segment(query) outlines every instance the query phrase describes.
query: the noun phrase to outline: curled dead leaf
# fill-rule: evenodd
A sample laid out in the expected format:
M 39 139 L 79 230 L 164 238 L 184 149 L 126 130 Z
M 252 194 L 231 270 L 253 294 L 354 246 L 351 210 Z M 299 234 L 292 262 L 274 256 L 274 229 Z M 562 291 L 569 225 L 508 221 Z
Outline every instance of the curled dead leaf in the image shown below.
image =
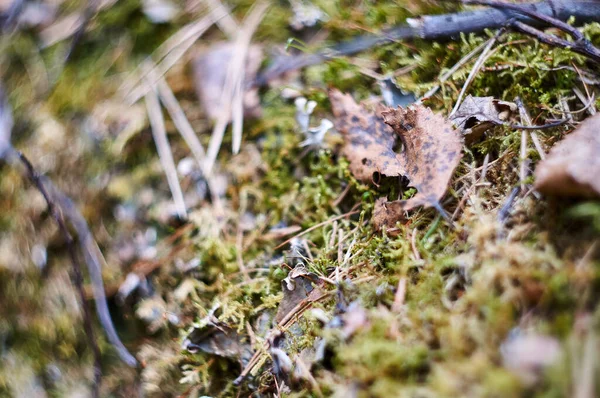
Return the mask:
M 193 353 L 200 351 L 219 356 L 238 360 L 242 363 L 246 363 L 252 354 L 250 345 L 242 342 L 242 338 L 235 330 L 220 322 L 214 322 L 200 328 L 196 328 L 188 335 L 183 344 L 183 349 Z
M 421 105 L 415 105 L 404 109 L 400 107 L 396 109 L 382 107 L 376 112 L 368 111 L 354 101 L 350 95 L 332 89 L 330 96 L 333 112 L 336 118 L 336 128 L 343 134 L 345 143 L 342 151 L 350 162 L 350 170 L 356 178 L 364 182 L 372 182 L 376 174 L 389 177 L 403 177 L 409 180 L 409 186 L 417 188 L 418 192 L 415 196 L 407 200 L 389 201 L 385 198 L 381 198 L 376 202 L 373 220 L 377 229 L 394 227 L 396 222 L 402 218 L 403 212 L 421 206 L 429 207 L 438 205 L 439 200 L 445 192 L 451 176 L 461 157 L 463 142 L 459 132 L 442 116 Z M 403 144 L 402 152 L 399 144 Z
M 489 97 L 475 97 L 468 95 L 462 103 L 458 110 L 450 118 L 465 137 L 467 143 L 473 142 L 479 139 L 483 133 L 495 125 L 501 124 L 509 119 L 510 115 L 517 110 L 517 105 L 511 102 L 503 101 Z
M 551 195 L 568 196 L 581 196 L 585 197 L 600 196 L 600 113 L 587 119 L 563 140 L 553 147 L 546 159 L 540 162 L 535 171 L 535 188 L 540 192 Z

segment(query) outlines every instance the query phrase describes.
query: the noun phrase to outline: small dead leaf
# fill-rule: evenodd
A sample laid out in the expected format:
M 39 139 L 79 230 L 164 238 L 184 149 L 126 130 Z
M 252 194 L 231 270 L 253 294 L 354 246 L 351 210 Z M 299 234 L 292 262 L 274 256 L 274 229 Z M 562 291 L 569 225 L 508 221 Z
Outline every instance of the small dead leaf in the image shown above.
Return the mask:
M 284 293 L 284 296 L 279 306 L 275 319 L 278 324 L 282 320 L 295 308 L 304 300 L 310 300 L 311 296 L 318 294 L 321 290 L 318 286 L 323 283 L 316 274 L 309 272 L 305 267 L 299 266 L 294 268 L 282 282 L 282 289 Z
M 511 102 L 498 100 L 491 97 L 473 97 L 469 94 L 463 102 L 455 114 L 450 117 L 450 121 L 454 122 L 464 135 L 468 144 L 479 139 L 485 131 L 494 126 L 507 121 L 511 114 L 517 110 L 517 105 Z
M 384 108 L 373 113 L 356 104 L 350 95 L 345 95 L 336 90 L 331 90 L 330 95 L 333 111 L 336 118 L 336 127 L 344 136 L 344 154 L 350 161 L 350 170 L 356 178 L 364 182 L 372 181 L 375 173 L 389 177 L 397 176 L 407 178 L 411 187 L 415 187 L 419 191 L 415 196 L 407 200 L 389 201 L 385 198 L 380 198 L 376 203 L 373 220 L 377 229 L 394 227 L 396 222 L 402 218 L 403 212 L 419 206 L 434 207 L 445 192 L 451 176 L 461 157 L 462 139 L 460 135 L 445 118 L 420 105 L 409 106 L 406 110 L 400 107 L 396 109 Z M 400 141 L 404 147 L 401 153 L 397 148 Z
M 252 349 L 248 344 L 242 343 L 240 335 L 233 329 L 222 323 L 217 322 L 208 324 L 204 327 L 194 329 L 188 336 L 183 344 L 183 349 L 193 353 L 201 351 L 223 357 L 236 359 L 245 364 L 252 354 Z
M 218 43 L 202 54 L 197 58 L 194 64 L 196 91 L 199 97 L 203 107 L 209 119 L 216 120 L 222 111 L 221 100 L 227 74 L 227 66 L 233 57 L 233 53 L 236 49 L 236 43 Z M 252 81 L 255 77 L 259 69 L 263 56 L 262 48 L 258 45 L 250 45 L 245 64 L 245 82 Z M 260 101 L 257 88 L 244 91 L 244 115 L 247 117 L 257 117 L 261 115 Z
M 552 148 L 546 159 L 540 162 L 535 171 L 535 188 L 540 192 L 551 195 L 588 197 L 593 196 L 600 196 L 600 113 L 587 119 L 564 139 Z

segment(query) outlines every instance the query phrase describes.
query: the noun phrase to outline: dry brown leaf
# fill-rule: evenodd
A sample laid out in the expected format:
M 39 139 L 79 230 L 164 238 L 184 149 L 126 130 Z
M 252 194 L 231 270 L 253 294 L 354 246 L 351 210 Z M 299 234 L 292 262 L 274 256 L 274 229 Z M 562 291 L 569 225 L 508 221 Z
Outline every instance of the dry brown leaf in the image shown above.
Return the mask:
M 355 178 L 363 182 L 372 182 L 374 173 L 378 173 L 384 176 L 397 176 L 406 174 L 402 156 L 393 150 L 401 139 L 383 119 L 355 102 L 351 95 L 342 93 L 337 90 L 330 90 L 330 98 L 335 119 L 335 128 L 344 135 L 344 142 L 343 153 L 350 162 L 349 168 Z
M 600 196 L 600 113 L 585 120 L 581 125 L 555 146 L 552 149 L 546 159 L 540 162 L 535 171 L 535 188 L 542 193 L 553 195 L 568 196 L 581 196 L 585 197 Z
M 495 125 L 505 122 L 510 117 L 511 113 L 516 111 L 518 107 L 514 103 L 495 99 L 492 97 L 473 97 L 469 94 L 465 99 L 455 114 L 450 119 L 462 132 L 468 142 L 473 142 L 480 138 L 484 132 Z
M 336 118 L 336 127 L 344 136 L 345 144 L 343 150 L 344 154 L 350 161 L 350 170 L 357 179 L 365 182 L 372 181 L 374 172 L 389 177 L 405 177 L 410 181 L 409 186 L 417 188 L 418 192 L 415 196 L 407 200 L 389 201 L 385 198 L 380 198 L 376 203 L 373 220 L 377 229 L 394 227 L 396 222 L 402 218 L 403 212 L 419 206 L 436 206 L 445 192 L 451 176 L 461 157 L 462 139 L 460 135 L 443 116 L 435 114 L 428 108 L 418 105 L 404 109 L 400 107 L 396 109 L 386 108 L 378 110 L 377 114 L 366 110 L 361 106 L 355 103 L 351 96 L 332 90 L 330 95 L 333 111 Z M 405 148 L 399 153 L 396 148 L 401 141 Z
M 227 76 L 227 66 L 233 57 L 233 53 L 236 49 L 235 43 L 220 43 L 213 46 L 197 58 L 194 64 L 196 90 L 208 118 L 215 121 L 219 116 L 223 109 L 221 104 L 222 100 L 222 96 Z M 259 69 L 263 55 L 262 48 L 258 45 L 251 45 L 248 50 L 246 61 L 245 80 L 250 81 L 254 79 Z M 261 113 L 260 101 L 257 89 L 245 90 L 244 97 L 244 114 L 248 117 L 259 117 Z

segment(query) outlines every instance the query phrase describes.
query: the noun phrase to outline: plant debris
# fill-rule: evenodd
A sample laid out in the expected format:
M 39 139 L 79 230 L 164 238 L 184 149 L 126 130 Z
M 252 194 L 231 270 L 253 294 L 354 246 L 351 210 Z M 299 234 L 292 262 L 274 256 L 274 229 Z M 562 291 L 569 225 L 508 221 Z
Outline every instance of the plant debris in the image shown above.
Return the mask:
M 284 296 L 279 305 L 275 319 L 278 324 L 282 320 L 289 314 L 300 304 L 305 300 L 311 297 L 318 297 L 323 293 L 319 286 L 323 283 L 317 275 L 310 272 L 303 266 L 298 266 L 292 270 L 282 282 L 282 288 Z
M 247 363 L 252 353 L 250 346 L 242 342 L 241 336 L 233 329 L 214 318 L 202 327 L 194 328 L 183 342 L 182 348 L 192 353 L 200 351 L 226 358 L 236 359 L 243 365 Z
M 468 95 L 454 114 L 450 117 L 450 121 L 454 122 L 457 127 L 461 130 L 468 144 L 480 139 L 485 131 L 496 125 L 501 124 L 507 121 L 513 112 L 517 111 L 517 106 L 515 103 L 499 100 L 492 97 L 475 97 Z
M 409 181 L 407 185 L 417 189 L 417 195 L 407 200 L 388 201 L 384 196 L 377 200 L 373 220 L 377 229 L 394 228 L 396 222 L 402 218 L 404 212 L 420 206 L 429 207 L 439 207 L 438 202 L 445 192 L 449 181 L 461 157 L 462 139 L 459 133 L 440 115 L 421 105 L 415 105 L 404 109 L 400 107 L 396 109 L 380 109 L 375 113 L 366 110 L 355 102 L 350 95 L 332 89 L 330 95 L 337 128 L 343 133 L 345 142 L 343 152 L 350 161 L 350 170 L 356 178 L 364 182 L 374 182 L 381 177 L 402 177 Z M 401 152 L 396 148 L 401 141 L 404 147 Z
M 355 102 L 351 95 L 342 93 L 334 88 L 329 94 L 335 119 L 335 128 L 344 135 L 344 142 L 343 153 L 350 162 L 349 168 L 355 178 L 362 182 L 370 183 L 382 177 L 402 176 L 406 174 L 405 160 L 401 153 L 398 153 L 394 150 L 401 139 L 390 126 L 386 124 L 379 113 L 384 109 L 382 105 L 378 110 L 379 114 L 367 110 Z
M 540 192 L 551 195 L 588 197 L 593 196 L 600 196 L 600 133 L 600 113 L 587 119 L 563 140 L 554 146 L 546 158 L 537 167 L 535 171 L 535 188 Z

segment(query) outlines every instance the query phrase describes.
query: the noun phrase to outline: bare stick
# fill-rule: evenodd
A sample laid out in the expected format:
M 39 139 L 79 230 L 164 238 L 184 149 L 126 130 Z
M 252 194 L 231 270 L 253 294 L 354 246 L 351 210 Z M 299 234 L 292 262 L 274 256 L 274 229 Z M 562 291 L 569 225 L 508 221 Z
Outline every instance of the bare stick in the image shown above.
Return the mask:
M 516 187 L 512 189 L 512 190 L 504 205 L 503 205 L 498 213 L 498 219 L 502 225 L 503 224 L 504 224 L 508 218 L 510 214 L 511 209 L 517 196 L 519 192 L 519 188 Z
M 99 389 L 102 375 L 101 366 L 101 356 L 92 325 L 91 315 L 87 303 L 83 287 L 83 279 L 82 268 L 77 257 L 74 241 L 68 230 L 62 213 L 52 199 L 43 182 L 41 177 L 35 170 L 31 162 L 27 159 L 23 153 L 16 151 L 17 155 L 27 172 L 27 176 L 44 198 L 50 213 L 56 222 L 63 237 L 66 243 L 73 268 L 73 281 L 79 296 L 80 304 L 82 308 L 84 321 L 84 327 L 89 345 L 92 350 L 94 361 L 94 381 L 92 387 L 92 397 L 99 397 Z
M 527 7 L 521 5 L 492 0 L 464 0 L 463 3 L 468 4 L 476 4 L 485 5 L 499 9 L 514 11 L 544 23 L 550 26 L 553 26 L 567 33 L 573 37 L 574 42 L 569 42 L 552 35 L 538 34 L 542 32 L 536 30 L 537 32 L 522 30 L 526 25 L 520 21 L 516 21 L 514 26 L 526 33 L 531 34 L 540 40 L 548 44 L 563 47 L 570 48 L 574 51 L 587 56 L 593 59 L 597 62 L 600 61 L 600 50 L 584 37 L 583 33 L 576 28 L 567 23 L 553 17 L 539 13 Z
M 538 136 L 537 135 L 536 131 L 531 131 L 530 134 L 533 143 L 539 155 L 542 160 L 546 157 L 545 151 L 542 146 Z
M 527 152 L 528 135 L 524 128 L 521 132 L 520 157 L 520 183 L 521 193 L 525 193 L 525 185 L 524 181 L 526 177 L 527 172 L 526 168 Z M 522 125 L 528 126 L 531 125 L 531 118 L 521 99 L 517 97 L 515 101 L 519 110 Z
M 148 91 L 145 97 L 147 110 L 152 132 L 157 149 L 160 161 L 164 170 L 174 200 L 178 215 L 182 219 L 187 219 L 187 212 L 182 191 L 179 182 L 175 165 L 168 140 L 161 108 L 155 91 Z
M 585 107 L 587 112 L 591 115 L 597 114 L 596 113 L 596 111 L 594 101 L 594 95 L 592 94 L 591 98 L 587 98 L 587 104 Z M 579 89 L 575 87 L 573 90 L 577 97 L 584 105 L 586 104 L 586 100 L 583 94 Z
M 85 220 L 71 200 L 50 181 L 38 174 L 25 156 L 14 149 L 10 143 L 10 135 L 12 127 L 12 117 L 9 106 L 0 86 L 0 158 L 6 160 L 9 164 L 22 163 L 25 167 L 28 178 L 33 182 L 43 195 L 48 204 L 50 212 L 54 217 L 58 211 L 60 218 L 57 222 L 67 241 L 71 257 L 74 261 L 76 287 L 81 290 L 79 295 L 83 295 L 82 307 L 84 312 L 84 322 L 88 322 L 86 302 L 82 284 L 81 271 L 72 243 L 72 239 L 66 227 L 65 218 L 70 223 L 77 234 L 79 242 L 89 274 L 93 290 L 97 313 L 101 324 L 105 331 L 109 341 L 115 348 L 119 356 L 124 362 L 133 367 L 137 365 L 136 359 L 129 353 L 120 340 L 112 322 L 108 308 L 101 272 L 100 252 Z M 97 350 L 93 334 L 86 331 L 93 350 Z M 99 354 L 95 358 L 96 378 L 99 378 Z M 91 328 L 91 320 L 88 327 Z

